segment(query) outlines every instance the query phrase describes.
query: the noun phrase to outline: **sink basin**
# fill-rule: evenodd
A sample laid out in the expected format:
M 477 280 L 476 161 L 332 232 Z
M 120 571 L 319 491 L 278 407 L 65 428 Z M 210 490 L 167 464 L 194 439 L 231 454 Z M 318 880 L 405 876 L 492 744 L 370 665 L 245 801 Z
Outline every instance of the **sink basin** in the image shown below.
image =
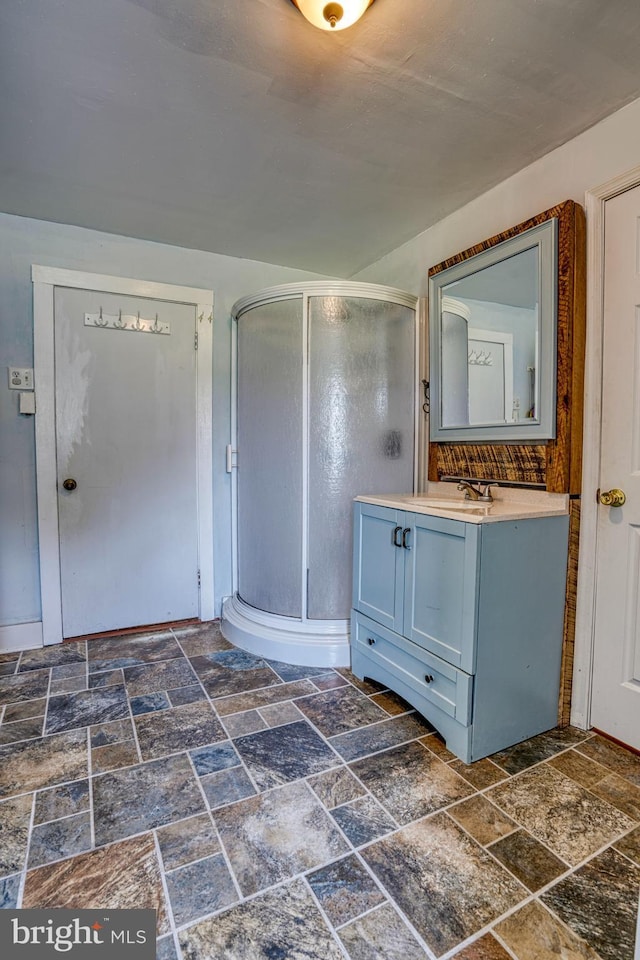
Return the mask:
M 489 503 L 471 500 L 459 499 L 447 499 L 439 497 L 412 497 L 410 502 L 417 505 L 444 509 L 449 510 L 485 510 L 492 505 Z

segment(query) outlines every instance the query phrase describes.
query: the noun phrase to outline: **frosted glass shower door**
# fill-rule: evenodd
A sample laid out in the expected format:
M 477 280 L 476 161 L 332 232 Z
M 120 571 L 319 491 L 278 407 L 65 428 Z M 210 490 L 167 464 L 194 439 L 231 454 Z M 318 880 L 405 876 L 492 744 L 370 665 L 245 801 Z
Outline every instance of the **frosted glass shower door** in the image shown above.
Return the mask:
M 302 431 L 303 399 L 302 298 L 274 302 L 253 308 L 238 319 L 238 594 L 246 603 L 270 613 L 291 617 L 302 617 Z
M 309 466 L 308 489 L 309 512 L 308 597 L 307 614 L 310 619 L 347 619 L 350 615 L 352 584 L 352 499 L 359 494 L 412 492 L 414 473 L 414 361 L 415 311 L 395 303 L 363 298 L 325 296 L 309 298 Z

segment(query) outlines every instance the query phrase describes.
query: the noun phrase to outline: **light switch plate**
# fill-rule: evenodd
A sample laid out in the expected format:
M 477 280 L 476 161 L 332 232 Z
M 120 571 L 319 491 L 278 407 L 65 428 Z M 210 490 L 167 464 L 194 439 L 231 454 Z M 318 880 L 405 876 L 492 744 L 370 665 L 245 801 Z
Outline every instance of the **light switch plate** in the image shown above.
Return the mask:
M 8 367 L 9 383 L 9 389 L 25 391 L 29 391 L 34 389 L 34 375 L 33 368 L 20 368 L 13 366 Z
M 25 415 L 33 415 L 36 413 L 35 398 L 35 394 L 32 390 L 31 392 L 19 392 L 19 413 Z

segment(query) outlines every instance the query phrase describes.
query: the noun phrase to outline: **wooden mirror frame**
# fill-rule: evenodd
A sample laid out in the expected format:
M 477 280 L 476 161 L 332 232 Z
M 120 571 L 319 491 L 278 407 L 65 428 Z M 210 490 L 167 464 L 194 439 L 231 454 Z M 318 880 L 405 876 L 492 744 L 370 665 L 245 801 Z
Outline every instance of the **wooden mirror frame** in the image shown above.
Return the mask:
M 555 440 L 507 443 L 485 442 L 432 442 L 429 448 L 428 480 L 435 481 L 444 476 L 473 477 L 504 482 L 533 484 L 548 491 L 579 495 L 581 483 L 586 282 L 585 218 L 583 209 L 573 201 L 568 200 L 540 214 L 462 252 L 429 269 L 429 278 L 483 251 L 553 218 L 558 220 L 556 423 Z

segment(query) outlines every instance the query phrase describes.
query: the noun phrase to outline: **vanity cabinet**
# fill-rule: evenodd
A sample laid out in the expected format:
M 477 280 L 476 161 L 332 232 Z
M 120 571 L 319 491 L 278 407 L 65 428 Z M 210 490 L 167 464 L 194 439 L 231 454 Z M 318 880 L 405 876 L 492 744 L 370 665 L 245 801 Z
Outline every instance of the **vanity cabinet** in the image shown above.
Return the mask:
M 468 763 L 555 726 L 557 721 L 567 559 L 568 515 L 560 515 L 488 522 L 457 519 L 403 510 L 373 503 L 355 502 L 352 646 L 352 669 L 356 676 L 375 679 L 397 692 L 429 720 L 445 739 L 450 750 Z

